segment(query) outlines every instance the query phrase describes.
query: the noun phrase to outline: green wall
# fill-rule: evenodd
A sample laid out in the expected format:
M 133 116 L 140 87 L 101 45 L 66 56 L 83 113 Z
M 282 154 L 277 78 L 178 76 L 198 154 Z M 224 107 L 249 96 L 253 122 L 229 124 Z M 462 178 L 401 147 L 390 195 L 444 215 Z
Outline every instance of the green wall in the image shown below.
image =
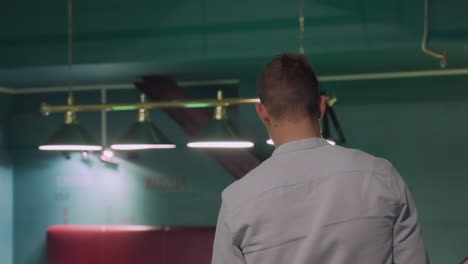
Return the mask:
M 100 162 L 96 155 L 87 161 L 82 161 L 80 153 L 72 154 L 69 160 L 60 153 L 39 152 L 36 146 L 42 142 L 63 122 L 63 115 L 53 115 L 48 118 L 40 115 L 37 108 L 42 101 L 61 103 L 65 98 L 63 93 L 56 94 L 13 96 L 13 112 L 9 134 L 12 145 L 11 153 L 15 168 L 15 201 L 14 208 L 15 216 L 14 249 L 15 263 L 44 263 L 45 236 L 47 227 L 58 224 L 124 224 L 155 225 L 214 226 L 220 203 L 220 192 L 234 180 L 221 167 L 202 152 L 184 147 L 188 138 L 174 122 L 160 111 L 152 111 L 152 118 L 157 124 L 178 146 L 176 150 L 150 151 L 141 151 L 138 157 L 129 157 L 124 153 L 119 153 L 115 159 L 117 166 Z M 136 118 L 136 112 L 110 112 L 108 116 L 108 133 L 110 142 L 121 136 Z M 78 117 L 81 124 L 97 139 L 100 134 L 100 113 L 80 113 Z M 121 92 L 109 92 L 108 99 L 113 101 L 137 99 L 136 91 L 125 91 Z M 99 92 L 77 93 L 77 99 L 82 103 L 92 103 L 99 99 Z
M 10 264 L 13 263 L 13 226 L 14 228 L 13 219 L 13 170 L 6 146 L 8 142 L 5 137 L 4 131 L 7 124 L 11 96 L 0 94 L 0 213 L 0 263 Z
M 11 123 L 7 140 L 12 144 L 11 153 L 14 164 L 15 217 L 14 246 L 15 263 L 41 263 L 44 259 L 44 242 L 46 228 L 51 225 L 64 223 L 77 224 L 134 224 L 157 225 L 214 225 L 217 213 L 220 191 L 232 181 L 231 177 L 201 152 L 183 148 L 187 138 L 177 125 L 161 112 L 153 110 L 152 115 L 159 127 L 181 147 L 176 150 L 162 153 L 155 151 L 141 153 L 137 160 L 122 154 L 117 155 L 117 167 L 102 164 L 96 157 L 84 162 L 78 153 L 67 160 L 61 154 L 40 152 L 35 149 L 62 121 L 61 114 L 43 118 L 36 109 L 40 102 L 62 103 L 64 94 L 58 94 L 19 95 L 13 96 Z M 468 110 L 468 77 L 434 77 L 391 80 L 322 83 L 323 88 L 337 95 L 339 99 L 336 110 L 348 140 L 347 146 L 364 150 L 392 161 L 407 182 L 417 202 L 426 243 L 432 263 L 456 263 L 467 255 L 468 233 L 468 206 L 466 202 L 466 187 L 468 183 L 468 150 L 466 114 Z M 273 149 L 263 144 L 267 134 L 255 114 L 253 106 L 243 106 L 231 115 L 241 135 L 253 137 L 258 146 L 255 150 L 267 157 Z M 110 112 L 109 117 L 109 141 L 116 139 L 134 119 L 135 112 Z M 79 113 L 79 120 L 95 137 L 99 138 L 99 113 Z M 254 95 L 255 76 L 244 74 L 241 80 L 238 94 L 243 97 Z M 134 91 L 109 91 L 109 101 L 126 101 L 136 97 Z M 92 103 L 99 100 L 99 92 L 79 92 L 76 99 L 83 103 Z M 174 179 L 186 181 L 184 187 L 173 189 Z

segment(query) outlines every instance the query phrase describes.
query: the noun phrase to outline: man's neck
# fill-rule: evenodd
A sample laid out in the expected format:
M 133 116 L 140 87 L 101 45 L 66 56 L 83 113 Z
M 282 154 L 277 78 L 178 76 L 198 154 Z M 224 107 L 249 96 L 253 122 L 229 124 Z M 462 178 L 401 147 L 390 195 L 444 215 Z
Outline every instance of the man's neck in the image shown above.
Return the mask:
M 276 147 L 290 142 L 304 139 L 309 138 L 314 138 L 321 137 L 321 133 L 319 124 L 319 120 L 313 120 L 306 119 L 298 121 L 290 121 L 286 120 L 284 121 L 278 122 L 271 127 L 270 130 L 271 135 Z

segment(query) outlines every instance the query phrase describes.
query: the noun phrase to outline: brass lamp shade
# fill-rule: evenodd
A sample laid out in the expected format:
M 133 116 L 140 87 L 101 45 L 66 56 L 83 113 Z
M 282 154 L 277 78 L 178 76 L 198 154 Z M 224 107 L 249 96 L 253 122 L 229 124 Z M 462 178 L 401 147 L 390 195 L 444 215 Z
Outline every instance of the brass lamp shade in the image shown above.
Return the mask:
M 214 118 L 196 139 L 186 145 L 189 147 L 194 148 L 249 148 L 255 146 L 252 142 L 242 139 L 235 134 L 232 128 L 229 124 L 225 119 L 218 120 Z
M 82 128 L 76 123 L 71 123 L 69 124 L 65 124 L 57 131 L 50 137 L 46 144 L 39 146 L 39 150 L 56 151 L 65 151 L 69 152 L 78 151 L 99 151 L 103 148 L 95 142 L 86 132 L 83 128 Z

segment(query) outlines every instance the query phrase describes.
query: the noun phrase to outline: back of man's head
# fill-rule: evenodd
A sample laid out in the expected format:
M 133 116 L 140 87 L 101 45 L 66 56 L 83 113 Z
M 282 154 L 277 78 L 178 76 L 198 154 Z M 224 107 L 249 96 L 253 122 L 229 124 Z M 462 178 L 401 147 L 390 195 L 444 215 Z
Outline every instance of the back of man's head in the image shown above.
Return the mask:
M 320 102 L 320 95 L 318 81 L 314 71 L 308 63 L 306 57 L 302 55 L 287 54 L 283 54 L 276 57 L 271 61 L 267 65 L 261 74 L 258 81 L 258 94 L 261 102 L 266 108 L 271 117 L 278 119 L 287 118 L 290 120 L 302 119 L 306 117 L 311 118 L 318 118 L 320 114 L 319 106 Z

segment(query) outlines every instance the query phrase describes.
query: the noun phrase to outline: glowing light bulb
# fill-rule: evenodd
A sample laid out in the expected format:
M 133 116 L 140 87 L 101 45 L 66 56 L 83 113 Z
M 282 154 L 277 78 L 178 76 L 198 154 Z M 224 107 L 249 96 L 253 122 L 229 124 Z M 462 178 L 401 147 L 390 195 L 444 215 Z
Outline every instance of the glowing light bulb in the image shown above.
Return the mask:
M 111 162 L 113 157 L 114 157 L 114 155 L 113 151 L 109 149 L 105 149 L 102 153 L 100 157 L 101 160 L 107 162 Z
M 176 148 L 176 145 L 172 144 L 115 144 L 111 146 L 112 149 L 117 150 L 133 150 L 152 149 L 169 149 Z
M 85 151 L 86 152 L 83 152 L 81 153 L 83 161 L 84 160 L 88 160 L 89 158 L 89 153 Z
M 104 156 L 109 159 L 112 159 L 114 155 L 114 154 L 111 150 L 107 149 L 103 151 L 103 156 Z
M 89 145 L 43 145 L 39 147 L 40 150 L 59 151 L 97 151 L 102 150 L 102 147 L 101 146 Z
M 245 141 L 215 141 L 211 142 L 192 142 L 187 144 L 188 147 L 193 148 L 250 148 L 254 146 L 255 145 L 251 142 Z

